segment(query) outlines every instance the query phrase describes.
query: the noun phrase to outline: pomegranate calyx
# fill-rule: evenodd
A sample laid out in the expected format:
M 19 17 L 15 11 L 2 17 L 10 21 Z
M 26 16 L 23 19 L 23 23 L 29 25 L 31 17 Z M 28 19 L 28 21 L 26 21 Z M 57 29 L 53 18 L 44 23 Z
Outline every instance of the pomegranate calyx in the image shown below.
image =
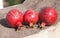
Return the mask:
M 30 23 L 29 27 L 30 25 L 30 28 L 33 28 L 33 23 Z
M 40 28 L 44 28 L 46 25 L 45 21 L 44 23 L 43 21 L 40 26 Z

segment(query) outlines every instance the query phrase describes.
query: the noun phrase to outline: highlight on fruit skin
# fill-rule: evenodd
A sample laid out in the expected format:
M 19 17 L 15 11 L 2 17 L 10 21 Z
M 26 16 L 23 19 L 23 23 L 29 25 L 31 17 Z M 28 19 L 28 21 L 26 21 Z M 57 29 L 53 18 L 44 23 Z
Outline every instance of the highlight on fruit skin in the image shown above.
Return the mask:
M 39 15 L 36 11 L 29 9 L 31 10 L 27 10 L 25 13 L 23 17 L 25 18 L 23 18 L 26 23 L 30 25 L 28 26 L 31 27 L 31 28 L 35 26 L 33 25 L 36 24 L 38 20 Z
M 39 15 L 39 19 L 41 22 L 40 28 L 41 26 L 42 28 L 46 26 L 47 25 L 51 25 L 55 23 L 57 19 L 57 15 L 58 17 L 57 12 L 57 11 L 51 7 L 46 7 L 42 9 Z
M 9 11 L 6 16 L 6 20 L 9 25 L 9 26 L 14 28 L 17 27 L 17 31 L 19 29 L 21 29 L 23 20 L 23 16 L 22 12 L 16 9 L 13 9 Z

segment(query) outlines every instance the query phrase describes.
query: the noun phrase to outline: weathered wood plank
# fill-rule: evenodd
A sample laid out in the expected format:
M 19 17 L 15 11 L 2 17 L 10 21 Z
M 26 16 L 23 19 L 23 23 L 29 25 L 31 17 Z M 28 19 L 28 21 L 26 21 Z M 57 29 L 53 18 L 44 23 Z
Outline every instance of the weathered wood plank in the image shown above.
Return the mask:
M 14 31 L 14 29 L 8 27 L 7 23 L 6 23 L 6 20 L 5 20 L 6 15 L 8 13 L 9 10 L 17 8 L 16 9 L 18 9 L 22 11 L 23 14 L 27 9 L 33 9 L 33 10 L 36 10 L 38 13 L 43 7 L 49 6 L 49 7 L 53 7 L 54 9 L 56 9 L 57 12 L 58 12 L 58 19 L 60 19 L 60 0 L 25 0 L 25 2 L 23 4 L 19 4 L 14 6 L 8 7 L 0 10 L 0 38 L 22 38 L 26 36 L 27 36 L 32 34 L 38 33 L 39 31 L 42 31 L 38 29 L 26 29 L 26 30 L 23 30 L 18 32 Z M 56 27 L 56 26 L 53 26 L 53 27 Z M 56 24 L 57 26 L 59 25 Z M 59 21 L 59 20 L 58 21 Z M 58 22 L 57 22 L 58 23 Z M 44 30 L 44 29 L 43 29 Z M 49 29 L 48 30 L 49 30 Z

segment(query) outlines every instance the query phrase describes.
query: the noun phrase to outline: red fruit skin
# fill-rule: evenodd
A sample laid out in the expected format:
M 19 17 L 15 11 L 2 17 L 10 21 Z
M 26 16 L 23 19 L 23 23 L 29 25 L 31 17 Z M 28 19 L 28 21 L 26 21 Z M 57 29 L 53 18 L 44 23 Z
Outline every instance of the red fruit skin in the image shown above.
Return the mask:
M 47 7 L 41 11 L 40 15 L 40 19 L 41 21 L 46 23 L 48 25 L 54 24 L 56 22 L 57 18 L 57 14 L 56 10 L 50 7 Z
M 24 21 L 28 23 L 27 24 L 33 23 L 34 25 L 38 20 L 38 13 L 36 11 L 32 10 L 27 10 L 24 15 Z
M 11 27 L 16 27 L 17 25 L 17 27 L 21 26 L 21 24 L 23 21 L 23 17 L 22 13 L 18 10 L 17 9 L 13 9 L 9 11 L 6 17 L 7 22 L 10 26 Z

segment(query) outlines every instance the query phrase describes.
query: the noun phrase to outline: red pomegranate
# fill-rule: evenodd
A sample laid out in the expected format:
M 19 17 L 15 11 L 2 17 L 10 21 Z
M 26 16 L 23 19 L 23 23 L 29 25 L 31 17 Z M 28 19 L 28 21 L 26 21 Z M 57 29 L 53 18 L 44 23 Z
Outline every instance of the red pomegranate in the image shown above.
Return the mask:
M 33 24 L 37 23 L 38 19 L 38 13 L 36 11 L 32 10 L 27 10 L 24 15 L 24 21 L 28 24 L 29 24 L 30 27 L 33 27 Z
M 21 27 L 22 26 L 23 18 L 22 12 L 16 9 L 11 9 L 13 10 L 10 10 L 7 14 L 6 18 L 7 22 L 8 23 L 10 27 Z
M 50 7 L 47 7 L 43 9 L 40 13 L 40 20 L 42 21 L 41 26 L 44 27 L 47 25 L 51 25 L 55 23 L 57 19 L 57 14 L 56 10 Z

